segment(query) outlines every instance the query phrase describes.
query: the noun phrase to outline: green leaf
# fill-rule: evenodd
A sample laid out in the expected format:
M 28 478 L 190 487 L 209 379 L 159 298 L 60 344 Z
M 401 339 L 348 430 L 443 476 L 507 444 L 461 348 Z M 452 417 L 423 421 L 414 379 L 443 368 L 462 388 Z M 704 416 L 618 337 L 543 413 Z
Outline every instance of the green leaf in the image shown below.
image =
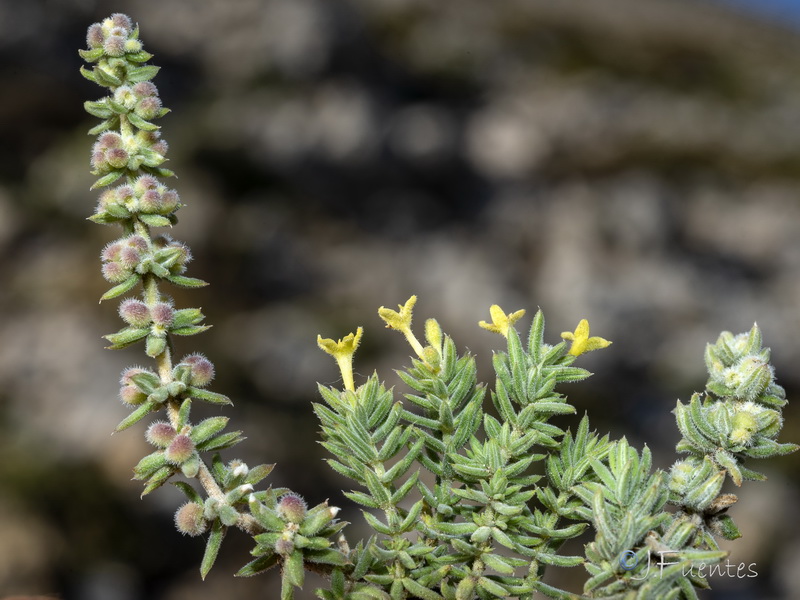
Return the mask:
M 195 278 L 187 277 L 179 275 L 168 275 L 163 278 L 174 284 L 182 287 L 193 288 L 203 287 L 209 284 L 202 280 Z
M 226 532 L 226 528 L 218 519 L 214 521 L 206 546 L 200 569 L 201 577 L 204 580 L 215 562 L 221 545 Z
M 205 419 L 201 422 L 193 427 L 189 435 L 192 441 L 196 444 L 204 442 L 221 431 L 225 428 L 229 420 L 227 417 L 218 416 Z
M 94 83 L 99 84 L 93 70 L 86 69 L 85 67 L 81 66 L 79 70 L 80 74 L 85 78 L 90 81 Z
M 272 553 L 267 555 L 261 556 L 248 563 L 235 574 L 236 577 L 249 577 L 266 571 L 277 565 L 279 561 L 279 555 Z
M 233 431 L 207 440 L 197 445 L 198 450 L 207 451 L 220 450 L 232 447 L 245 439 L 242 435 L 242 431 Z
M 135 273 L 123 282 L 115 286 L 102 295 L 100 299 L 101 302 L 107 300 L 115 298 L 124 294 L 133 288 L 139 282 L 141 277 L 139 274 Z
M 147 65 L 139 67 L 128 67 L 127 81 L 131 83 L 136 83 L 149 80 L 155 77 L 160 69 L 160 67 L 152 65 Z
M 402 578 L 402 586 L 410 593 L 421 600 L 443 600 L 443 597 L 437 593 L 423 586 L 409 577 Z
M 482 589 L 500 598 L 508 598 L 508 592 L 505 587 L 487 577 L 481 577 L 478 581 L 478 586 Z
M 108 107 L 105 101 L 101 100 L 96 102 L 88 101 L 84 102 L 84 110 L 91 115 L 103 119 L 109 119 L 114 113 Z
M 271 473 L 275 466 L 275 464 L 260 464 L 250 469 L 244 481 L 245 484 L 257 485 Z
M 172 223 L 169 218 L 160 215 L 148 214 L 140 214 L 138 217 L 140 221 L 151 227 L 171 227 Z
M 222 405 L 231 405 L 233 404 L 227 396 L 221 394 L 198 388 L 190 386 L 186 390 L 185 394 L 195 399 L 213 404 Z
M 93 185 L 89 188 L 92 190 L 102 187 L 107 186 L 113 183 L 119 179 L 125 173 L 125 169 L 117 169 L 112 171 L 95 181 Z
M 175 311 L 173 319 L 173 327 L 178 328 L 196 324 L 204 319 L 204 316 L 200 309 L 192 308 L 188 308 L 186 309 L 182 309 Z
M 154 473 L 163 467 L 168 464 L 168 462 L 164 454 L 163 450 L 159 450 L 142 458 L 134 468 L 134 478 L 138 480 L 142 480 L 150 478 Z
M 189 336 L 198 334 L 202 333 L 206 331 L 212 327 L 211 325 L 204 325 L 200 326 L 189 326 L 176 328 L 169 331 L 176 335 L 185 336 Z
M 118 424 L 114 431 L 118 432 L 124 430 L 136 423 L 149 414 L 158 408 L 158 404 L 151 401 L 147 401 L 132 412 Z
M 138 341 L 147 336 L 149 332 L 149 328 L 142 328 L 126 327 L 116 333 L 102 336 L 112 344 L 108 349 L 119 349 L 130 345 Z
M 172 482 L 172 486 L 173 485 L 179 489 L 186 495 L 189 500 L 201 505 L 204 503 L 203 499 L 200 495 L 189 483 L 181 481 Z
M 148 481 L 141 495 L 143 497 L 161 486 L 175 473 L 176 469 L 174 466 L 164 466 L 153 474 Z

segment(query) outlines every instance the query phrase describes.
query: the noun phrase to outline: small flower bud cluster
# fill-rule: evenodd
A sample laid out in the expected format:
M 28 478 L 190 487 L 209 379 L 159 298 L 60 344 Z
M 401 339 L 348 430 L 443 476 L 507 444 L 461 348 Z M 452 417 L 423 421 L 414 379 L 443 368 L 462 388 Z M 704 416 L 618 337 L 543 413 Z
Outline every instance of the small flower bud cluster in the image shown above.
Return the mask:
M 215 373 L 215 369 L 213 363 L 200 353 L 195 353 L 183 357 L 178 365 L 187 365 L 189 368 L 189 385 L 199 388 L 203 388 L 210 384 L 214 377 Z M 247 465 L 243 465 L 246 474 Z
M 176 191 L 168 188 L 151 175 L 142 175 L 131 185 L 123 185 L 103 191 L 100 196 L 95 215 L 106 215 L 123 219 L 132 215 L 143 214 L 169 216 L 181 207 L 180 200 Z M 110 136 L 115 134 L 103 134 Z M 99 158 L 104 160 L 104 156 Z
M 141 52 L 141 43 L 135 43 L 139 40 L 128 40 L 133 32 L 133 25 L 131 20 L 126 14 L 116 13 L 99 23 L 95 23 L 88 28 L 87 35 L 87 44 L 90 49 L 102 49 L 108 56 L 115 57 L 123 56 L 126 52 L 131 53 Z
M 136 299 L 130 298 L 125 300 L 120 304 L 119 313 L 122 319 L 127 323 L 133 327 L 142 328 L 148 327 L 151 323 L 156 326 L 156 330 L 166 330 L 172 325 L 175 315 L 175 310 L 170 302 L 159 302 L 148 307 L 143 301 Z
M 137 375 L 144 375 L 152 379 L 158 377 L 151 370 L 138 367 L 132 367 L 123 371 L 120 381 L 120 398 L 125 405 L 136 406 L 145 402 L 148 397 L 148 393 L 143 390 L 141 386 L 136 384 L 133 378 Z
M 133 275 L 143 258 L 149 251 L 147 240 L 139 235 L 132 235 L 108 244 L 103 250 L 100 256 L 103 262 L 102 269 L 103 276 L 111 283 L 121 283 Z

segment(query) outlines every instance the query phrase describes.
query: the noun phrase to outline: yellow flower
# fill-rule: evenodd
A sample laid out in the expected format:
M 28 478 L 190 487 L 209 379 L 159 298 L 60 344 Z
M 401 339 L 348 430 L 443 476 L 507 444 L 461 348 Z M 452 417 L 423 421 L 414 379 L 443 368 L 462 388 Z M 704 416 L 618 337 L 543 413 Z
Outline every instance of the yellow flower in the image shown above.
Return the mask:
M 507 338 L 509 328 L 525 314 L 525 310 L 520 310 L 506 315 L 499 305 L 494 304 L 490 308 L 490 315 L 493 323 L 488 323 L 485 321 L 479 321 L 479 326 L 489 331 L 500 334 Z
M 323 339 L 318 335 L 317 341 L 318 345 L 321 349 L 335 358 L 341 371 L 345 389 L 354 391 L 354 385 L 352 363 L 353 356 L 360 342 L 363 332 L 363 327 L 358 327 L 356 333 L 351 333 L 338 341 L 328 338 Z
M 572 341 L 572 345 L 569 351 L 570 355 L 578 356 L 586 352 L 607 347 L 613 343 L 600 337 L 589 337 L 590 330 L 588 320 L 582 319 L 578 325 L 574 332 L 564 332 L 560 334 L 563 339 Z
M 411 325 L 413 314 L 413 308 L 416 303 L 417 299 L 416 295 L 412 295 L 404 305 L 398 305 L 399 312 L 382 306 L 378 311 L 379 316 L 386 322 L 386 327 L 402 332 L 418 356 L 422 357 L 423 353 L 423 347 L 414 335 L 411 329 Z

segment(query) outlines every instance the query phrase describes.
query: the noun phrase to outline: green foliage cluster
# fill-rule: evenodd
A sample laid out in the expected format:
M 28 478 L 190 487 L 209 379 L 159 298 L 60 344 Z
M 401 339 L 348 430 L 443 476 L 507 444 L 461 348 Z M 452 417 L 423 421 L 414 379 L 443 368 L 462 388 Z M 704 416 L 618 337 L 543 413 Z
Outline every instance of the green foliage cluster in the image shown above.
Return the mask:
M 94 67 L 81 73 L 110 92 L 104 99 L 86 103 L 86 110 L 103 121 L 89 133 L 99 136 L 91 155 L 96 188 L 105 188 L 91 221 L 121 226 L 124 235 L 102 250 L 103 275 L 114 286 L 102 297 L 105 301 L 141 289 L 141 296 L 122 299 L 118 312 L 127 325 L 106 337 L 114 350 L 142 342 L 155 368 L 132 367 L 123 373 L 120 396 L 132 410 L 116 429 L 126 429 L 153 413 L 166 416 L 149 424 L 144 438 L 156 448 L 134 467 L 134 476 L 144 482 L 146 495 L 170 480 L 188 496 L 174 517 L 178 530 L 190 536 L 208 535 L 200 572 L 204 578 L 215 561 L 228 528 L 235 527 L 254 537 L 253 558 L 237 575 L 248 577 L 278 566 L 282 573 L 281 600 L 291 600 L 310 570 L 323 574 L 330 584 L 316 593 L 324 600 L 440 600 L 577 598 L 544 582 L 546 567 L 586 567 L 585 598 L 692 599 L 709 581 L 694 567 L 713 565 L 726 558 L 715 537 L 736 538 L 740 532 L 727 512 L 737 499 L 721 491 L 727 476 L 736 484 L 765 477 L 749 467 L 749 460 L 794 452 L 797 445 L 777 443 L 785 394 L 777 384 L 757 327 L 738 337 L 726 332 L 706 350 L 707 390 L 674 410 L 681 437 L 676 450 L 687 455 L 666 472 L 652 469 L 651 453 L 594 433 L 585 415 L 572 433 L 552 423 L 553 417 L 576 413 L 559 386 L 587 379 L 591 373 L 573 364 L 583 353 L 607 347 L 611 342 L 591 336 L 585 319 L 556 345 L 545 342 L 543 313 L 537 311 L 525 341 L 513 327 L 525 311 L 506 314 L 497 305 L 490 308 L 492 322 L 479 325 L 506 338 L 506 348 L 492 356 L 496 379 L 492 391 L 478 381 L 474 357 L 460 352 L 434 319 L 425 322 L 424 346 L 411 330 L 414 296 L 396 311 L 381 307 L 379 314 L 389 327 L 403 333 L 417 356 L 399 375 L 407 389 L 401 400 L 374 375 L 356 387 L 351 366 L 363 329 L 340 340 L 318 339 L 319 346 L 338 361 L 344 389 L 319 385 L 322 402 L 314 404 L 331 468 L 354 483 L 345 496 L 363 507 L 363 518 L 375 534 L 351 547 L 336 508 L 325 502 L 308 509 L 304 500 L 287 489 L 254 490 L 274 466 L 249 467 L 238 459 L 224 463 L 218 452 L 244 440 L 240 431 L 226 432 L 227 417 L 218 416 L 191 422 L 192 402 L 230 405 L 228 397 L 206 389 L 214 377 L 214 365 L 199 353 L 174 361 L 171 336 L 199 334 L 208 328 L 199 308 L 176 309 L 161 285 L 196 287 L 205 283 L 183 274 L 191 256 L 187 246 L 152 230 L 177 224 L 178 195 L 160 180 L 173 174 L 161 166 L 167 149 L 153 120 L 166 114 L 151 80 L 156 74 L 128 16 L 116 14 L 90 27 L 83 57 Z M 563 543 L 590 530 L 595 532 L 582 557 L 562 554 Z M 650 558 L 673 558 L 659 573 L 649 573 Z

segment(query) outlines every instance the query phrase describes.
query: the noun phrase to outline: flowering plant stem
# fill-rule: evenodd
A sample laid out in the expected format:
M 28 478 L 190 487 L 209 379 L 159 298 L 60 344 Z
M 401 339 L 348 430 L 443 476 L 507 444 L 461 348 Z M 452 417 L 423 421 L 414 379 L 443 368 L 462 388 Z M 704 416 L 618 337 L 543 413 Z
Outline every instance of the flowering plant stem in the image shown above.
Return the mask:
M 190 536 L 208 535 L 200 569 L 204 578 L 214 564 L 227 530 L 234 526 L 253 537 L 252 559 L 236 575 L 249 576 L 280 566 L 282 600 L 291 600 L 310 569 L 327 577 L 328 587 L 316 591 L 322 600 L 466 600 L 502 598 L 531 599 L 539 593 L 553 598 L 692 599 L 709 583 L 694 567 L 714 565 L 726 557 L 715 538 L 735 539 L 741 535 L 728 512 L 738 498 L 721 490 L 728 477 L 736 485 L 766 477 L 751 468 L 751 460 L 796 452 L 798 445 L 777 442 L 786 394 L 776 382 L 758 327 L 738 336 L 725 332 L 704 353 L 709 376 L 705 391 L 673 410 L 681 437 L 676 450 L 685 455 L 667 472 L 652 469 L 651 452 L 592 432 L 586 415 L 572 432 L 550 423 L 553 417 L 577 412 L 559 388 L 592 375 L 574 364 L 586 352 L 607 348 L 612 342 L 591 334 L 585 318 L 556 345 L 545 342 L 543 313 L 537 311 L 525 341 L 515 328 L 525 311 L 506 313 L 495 304 L 480 326 L 505 338 L 506 349 L 493 354 L 495 384 L 488 395 L 498 417 L 484 411 L 487 386 L 478 382 L 474 357 L 459 354 L 455 343 L 432 318 L 425 323 L 424 345 L 411 329 L 416 296 L 394 310 L 381 307 L 378 312 L 387 326 L 403 334 L 415 355 L 410 368 L 398 372 L 408 390 L 399 401 L 375 374 L 356 386 L 352 360 L 363 335 L 362 327 L 338 340 L 318 338 L 318 346 L 337 360 L 343 388 L 318 386 L 322 401 L 312 406 L 322 426 L 322 446 L 332 455 L 327 464 L 358 487 L 343 495 L 363 507 L 363 517 L 375 534 L 351 547 L 342 532 L 346 524 L 326 501 L 311 508 L 297 494 L 283 488 L 255 491 L 274 465 L 248 466 L 237 458 L 224 464 L 219 452 L 242 442 L 241 431 L 226 432 L 227 416 L 191 421 L 192 403 L 232 404 L 227 397 L 209 389 L 215 366 L 201 353 L 175 359 L 171 336 L 193 336 L 209 329 L 199 308 L 176 308 L 161 286 L 202 287 L 206 282 L 184 275 L 191 256 L 188 246 L 154 230 L 176 226 L 180 197 L 161 181 L 173 174 L 163 166 L 167 147 L 153 121 L 166 114 L 152 80 L 156 73 L 129 17 L 118 13 L 90 27 L 82 57 L 94 66 L 81 74 L 108 90 L 108 95 L 84 106 L 102 122 L 89 132 L 98 136 L 90 157 L 97 188 L 103 188 L 92 222 L 121 225 L 123 236 L 106 246 L 101 255 L 103 275 L 112 286 L 100 300 L 122 297 L 141 289 L 140 295 L 120 301 L 121 330 L 105 336 L 113 350 L 141 343 L 155 368 L 131 367 L 122 373 L 120 397 L 132 412 L 117 425 L 118 432 L 163 411 L 167 420 L 150 422 L 144 437 L 155 448 L 134 467 L 134 477 L 145 482 L 144 496 L 171 480 L 188 498 L 175 514 L 176 529 Z M 544 583 L 544 568 L 581 566 L 589 572 L 581 597 Z M 581 557 L 560 554 L 562 544 L 591 528 L 595 534 Z M 653 578 L 645 571 L 651 557 L 667 553 L 677 559 Z

